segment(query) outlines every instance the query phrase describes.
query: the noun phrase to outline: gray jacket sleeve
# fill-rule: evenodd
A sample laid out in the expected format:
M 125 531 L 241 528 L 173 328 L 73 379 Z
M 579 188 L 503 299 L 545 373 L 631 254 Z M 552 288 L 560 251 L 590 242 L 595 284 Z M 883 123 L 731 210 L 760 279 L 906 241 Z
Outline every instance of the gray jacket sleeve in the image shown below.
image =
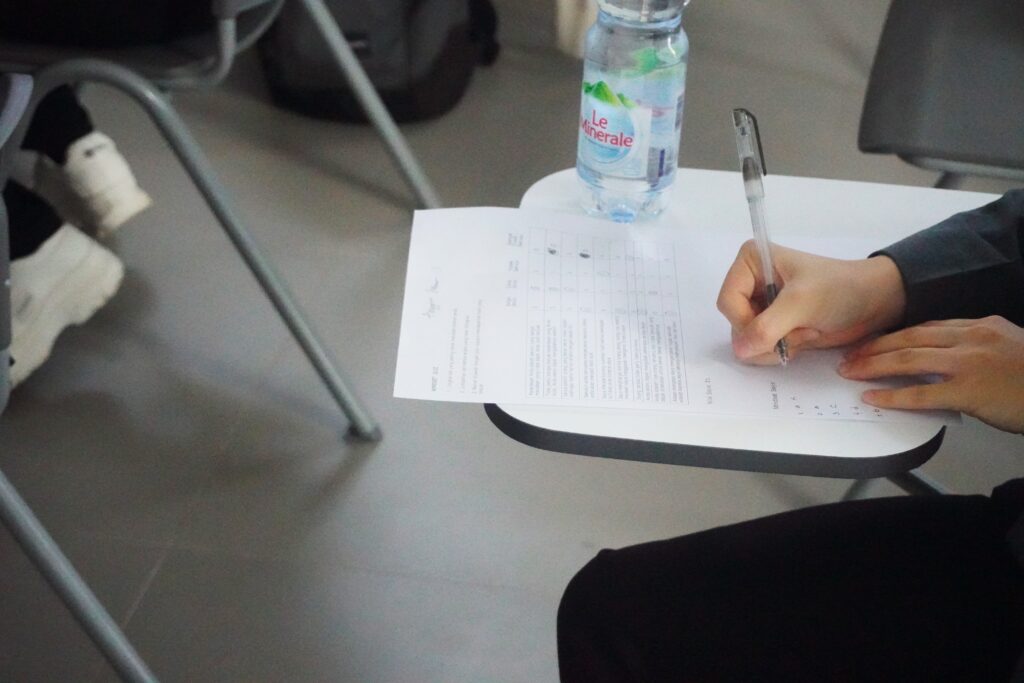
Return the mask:
M 1024 189 L 1009 192 L 998 200 L 981 208 L 959 214 L 877 252 L 893 259 L 901 272 L 907 295 L 906 326 L 927 321 L 960 318 L 979 318 L 991 315 L 1000 315 L 1024 327 Z

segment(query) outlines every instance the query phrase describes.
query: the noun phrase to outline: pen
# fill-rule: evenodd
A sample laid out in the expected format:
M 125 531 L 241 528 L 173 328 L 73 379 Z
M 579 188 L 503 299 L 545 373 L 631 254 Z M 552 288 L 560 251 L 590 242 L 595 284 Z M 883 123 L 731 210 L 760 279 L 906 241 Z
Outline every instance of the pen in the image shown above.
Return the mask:
M 765 198 L 763 178 L 767 174 L 756 119 L 753 114 L 745 109 L 737 108 L 732 111 L 736 138 L 737 149 L 740 161 L 745 192 L 749 208 L 754 236 L 760 257 L 765 285 L 765 307 L 770 306 L 778 294 L 778 290 L 774 277 L 774 271 L 770 249 L 770 242 L 765 213 Z M 788 362 L 788 347 L 784 338 L 777 341 L 775 348 L 784 367 Z

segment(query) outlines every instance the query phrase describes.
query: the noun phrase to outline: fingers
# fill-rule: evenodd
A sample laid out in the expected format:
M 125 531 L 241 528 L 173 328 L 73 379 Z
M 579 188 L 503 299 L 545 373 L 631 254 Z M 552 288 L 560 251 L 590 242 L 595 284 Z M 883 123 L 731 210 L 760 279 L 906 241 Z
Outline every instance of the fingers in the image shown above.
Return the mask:
M 799 304 L 800 297 L 795 287 L 788 287 L 783 289 L 772 305 L 756 316 L 734 337 L 733 348 L 735 355 L 743 361 L 772 351 L 778 341 L 800 327 L 803 320 L 807 313 L 806 307 Z
M 814 347 L 815 343 L 822 336 L 818 330 L 810 328 L 798 328 L 785 335 L 790 352 L 798 350 L 802 347 Z
M 757 275 L 749 259 L 749 247 L 745 244 L 727 273 L 721 288 L 717 302 L 718 309 L 726 318 L 734 328 L 743 328 L 756 316 L 758 312 L 753 303 L 758 283 Z
M 959 404 L 957 389 L 948 383 L 918 385 L 897 389 L 882 389 L 865 391 L 862 395 L 864 402 L 879 408 L 910 409 L 910 410 L 933 409 L 962 410 Z
M 955 354 L 947 349 L 921 348 L 904 348 L 893 351 L 870 356 L 858 356 L 843 361 L 838 368 L 839 375 L 849 379 L 864 380 L 886 377 L 935 374 L 949 376 L 955 369 Z
M 821 336 L 819 331 L 808 328 L 798 328 L 786 336 L 788 356 L 790 361 L 808 348 L 815 348 L 815 343 Z M 778 365 L 782 362 L 774 345 L 771 351 L 742 359 L 745 364 L 763 366 Z M 733 334 L 734 340 L 740 333 L 734 329 Z
M 945 324 L 926 324 L 908 328 L 876 338 L 850 351 L 847 355 L 847 360 L 851 360 L 883 354 L 903 349 L 942 348 L 949 348 L 957 345 L 962 340 L 964 327 L 957 324 L 947 325 Z M 943 322 L 957 323 L 960 321 L 944 321 Z
M 976 325 L 980 322 L 978 319 L 951 319 L 947 320 L 929 321 L 921 324 L 920 327 L 968 327 Z
M 839 375 L 849 379 L 867 380 L 885 377 L 931 375 L 953 376 L 957 364 L 955 347 L 963 337 L 964 327 L 957 321 L 942 321 L 941 323 L 921 325 L 879 337 L 850 352 L 838 368 Z M 961 399 L 952 381 L 917 385 L 895 389 L 877 389 L 864 392 L 861 399 L 875 407 L 913 410 L 926 409 L 945 409 L 962 410 Z

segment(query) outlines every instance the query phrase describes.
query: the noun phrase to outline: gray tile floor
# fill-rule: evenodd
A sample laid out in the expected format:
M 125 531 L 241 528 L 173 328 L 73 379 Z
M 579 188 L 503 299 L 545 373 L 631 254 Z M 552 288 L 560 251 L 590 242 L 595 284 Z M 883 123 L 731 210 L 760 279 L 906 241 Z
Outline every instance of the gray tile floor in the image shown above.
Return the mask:
M 846 482 L 619 462 L 541 452 L 512 442 L 491 426 L 479 406 L 419 403 L 391 398 L 412 199 L 370 129 L 304 119 L 268 105 L 254 60 L 247 58 L 223 88 L 177 96 L 177 104 L 256 235 L 385 429 L 385 439 L 375 446 L 346 442 L 344 421 L 160 138 L 128 100 L 98 87 L 86 92 L 99 126 L 116 137 L 156 205 L 118 235 L 113 244 L 129 268 L 121 293 L 89 323 L 62 334 L 51 359 L 17 391 L 0 422 L 0 463 L 162 679 L 174 681 L 539 681 L 556 679 L 554 615 L 564 583 L 600 548 L 660 538 L 839 498 Z M 770 164 L 776 173 L 928 185 L 934 177 L 889 158 L 859 154 L 856 131 L 867 73 L 887 3 L 779 0 L 695 2 L 686 19 L 692 50 L 682 164 L 731 170 L 735 162 L 727 111 L 741 103 L 759 114 Z M 509 43 L 495 68 L 479 71 L 464 101 L 448 117 L 403 128 L 448 205 L 513 205 L 534 180 L 573 163 L 580 66 L 573 58 Z M 7 535 L 0 533 L 0 681 L 108 681 L 112 673 Z M 959 492 L 983 491 L 1020 471 L 1017 440 L 967 419 L 925 469 Z M 1006 184 L 974 180 L 968 189 L 1002 191 Z M 874 494 L 894 492 L 881 482 Z

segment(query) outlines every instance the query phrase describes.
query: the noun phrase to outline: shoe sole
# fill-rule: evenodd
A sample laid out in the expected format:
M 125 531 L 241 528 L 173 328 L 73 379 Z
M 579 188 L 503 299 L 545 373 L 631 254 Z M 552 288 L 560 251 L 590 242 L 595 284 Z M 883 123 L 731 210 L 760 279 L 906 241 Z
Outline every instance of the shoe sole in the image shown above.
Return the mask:
M 16 360 L 10 371 L 11 386 L 16 386 L 43 363 L 49 356 L 58 336 L 67 326 L 83 324 L 117 292 L 123 279 L 124 267 L 119 260 L 109 258 L 98 246 L 85 250 L 81 258 L 55 286 L 51 287 L 44 298 L 36 303 L 37 309 L 28 321 L 17 323 L 10 354 Z

